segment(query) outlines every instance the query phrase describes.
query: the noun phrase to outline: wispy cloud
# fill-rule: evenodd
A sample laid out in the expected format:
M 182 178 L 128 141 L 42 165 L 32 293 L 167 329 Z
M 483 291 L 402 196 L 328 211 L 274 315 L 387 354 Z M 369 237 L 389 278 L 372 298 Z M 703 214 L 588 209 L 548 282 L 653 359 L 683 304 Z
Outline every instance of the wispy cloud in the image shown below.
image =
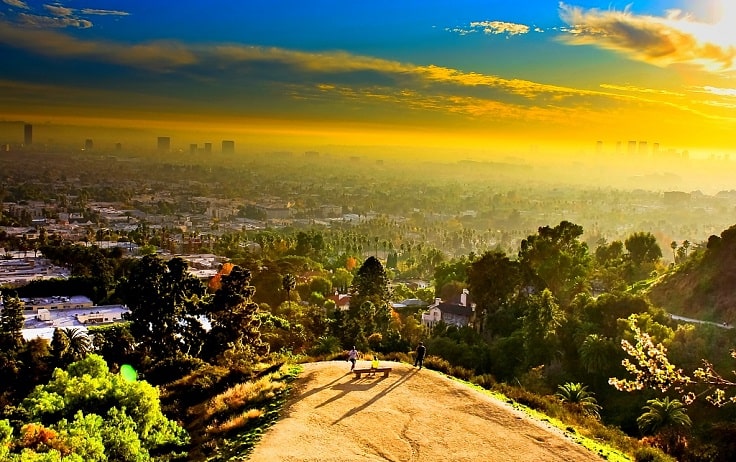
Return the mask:
M 128 16 L 131 14 L 125 11 L 109 10 L 85 8 L 84 8 L 79 11 L 83 14 L 88 15 L 101 15 L 106 16 L 104 15 L 123 16 Z
M 92 27 L 92 22 L 87 20 L 64 16 L 55 17 L 21 13 L 18 17 L 19 22 L 24 25 L 41 28 L 60 28 L 73 27 L 83 29 Z
M 516 23 L 494 20 L 487 20 L 485 21 L 473 21 L 466 27 L 445 28 L 446 31 L 462 35 L 467 35 L 472 33 L 481 32 L 488 35 L 503 35 L 507 36 L 523 35 L 528 33 L 533 30 L 535 32 L 543 32 L 543 29 L 537 27 L 531 28 L 527 25 Z
M 44 4 L 43 6 L 45 10 L 46 10 L 50 13 L 55 16 L 61 17 L 65 17 L 72 16 L 74 12 L 74 10 L 70 8 L 64 7 L 60 5 L 54 5 Z
M 568 43 L 579 45 L 592 45 L 620 52 L 635 59 L 659 66 L 668 66 L 676 63 L 693 64 L 709 70 L 719 72 L 736 70 L 736 37 L 733 33 L 733 24 L 728 25 L 724 23 L 710 24 L 695 21 L 692 17 L 679 10 L 669 10 L 666 16 L 637 15 L 633 13 L 630 6 L 623 10 L 613 10 L 585 9 L 560 2 L 559 6 L 561 18 L 570 26 L 560 30 L 565 33 L 564 38 Z
M 631 85 L 623 85 L 607 84 L 603 83 L 605 84 L 600 84 L 600 87 L 605 89 L 629 92 L 637 93 L 641 93 L 663 95 L 669 96 L 684 97 L 686 94 L 678 92 L 673 92 L 668 90 L 649 88 L 638 87 Z
M 64 6 L 61 2 L 57 2 L 50 4 L 43 4 L 42 8 L 34 9 L 25 2 L 21 0 L 2 0 L 3 3 L 17 8 L 23 11 L 11 11 L 4 17 L 11 26 L 13 23 L 27 27 L 40 28 L 73 28 L 84 29 L 93 27 L 93 22 L 87 17 L 96 16 L 127 16 L 130 14 L 124 11 L 87 8 L 77 9 Z
M 701 87 L 700 91 L 711 94 L 719 96 L 732 97 L 736 98 L 736 88 L 721 88 L 709 86 L 705 86 Z
M 3 2 L 4 3 L 10 6 L 22 9 L 26 9 L 27 10 L 31 8 L 23 1 L 21 0 L 2 0 Z

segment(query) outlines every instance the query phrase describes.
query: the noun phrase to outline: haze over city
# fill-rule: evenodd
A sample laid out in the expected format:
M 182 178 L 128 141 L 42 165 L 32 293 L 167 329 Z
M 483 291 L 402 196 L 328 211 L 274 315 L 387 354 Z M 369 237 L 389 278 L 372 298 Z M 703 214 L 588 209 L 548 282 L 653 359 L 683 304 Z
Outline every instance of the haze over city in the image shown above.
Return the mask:
M 172 136 L 172 146 L 187 150 L 188 144 L 234 139 L 241 153 L 253 149 L 306 149 L 448 156 L 453 158 L 520 153 L 531 161 L 554 154 L 594 154 L 597 149 L 613 156 L 626 152 L 628 141 L 647 141 L 647 149 L 686 151 L 691 158 L 730 155 L 736 118 L 735 45 L 736 6 L 730 1 L 536 1 L 522 7 L 508 2 L 371 2 L 367 4 L 321 2 L 119 2 L 46 2 L 5 0 L 0 5 L 0 48 L 5 64 L 0 74 L 2 120 L 34 123 L 37 142 L 95 139 L 97 146 L 112 146 L 115 142 L 152 146 L 156 136 Z

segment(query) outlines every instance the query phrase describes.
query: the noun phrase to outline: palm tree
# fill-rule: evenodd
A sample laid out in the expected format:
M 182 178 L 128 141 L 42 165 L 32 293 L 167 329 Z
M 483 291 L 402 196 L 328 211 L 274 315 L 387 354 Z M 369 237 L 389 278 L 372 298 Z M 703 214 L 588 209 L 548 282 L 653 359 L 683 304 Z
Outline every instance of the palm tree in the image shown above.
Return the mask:
M 597 404 L 597 400 L 593 395 L 593 393 L 587 391 L 587 386 L 585 386 L 580 383 L 573 383 L 569 382 L 562 385 L 558 386 L 558 392 L 554 395 L 564 403 L 569 403 L 581 409 L 583 413 L 592 416 L 596 418 L 600 417 L 599 413 L 601 406 Z
M 678 245 L 676 241 L 672 241 L 670 245 L 671 248 L 673 252 L 673 262 L 675 263 L 677 262 L 676 255 L 676 251 L 678 247 Z
M 605 373 L 610 367 L 613 361 L 617 359 L 617 354 L 618 348 L 612 341 L 603 336 L 596 334 L 590 334 L 584 340 L 579 349 L 581 363 L 587 372 L 594 374 L 599 373 Z
M 92 351 L 92 343 L 88 335 L 79 328 L 65 328 L 63 331 L 68 340 L 68 345 L 66 353 L 70 361 L 73 362 L 83 359 Z
M 296 279 L 293 274 L 287 273 L 289 274 L 284 275 L 282 281 L 283 288 L 287 294 L 287 300 L 290 308 L 290 292 L 295 289 L 296 283 Z
M 662 399 L 653 399 L 647 401 L 647 405 L 643 407 L 644 413 L 637 420 L 638 427 L 643 434 L 660 434 L 664 432 L 673 431 L 677 434 L 680 429 L 689 428 L 692 424 L 691 420 L 686 413 L 683 403 L 676 399 L 670 400 L 669 396 Z

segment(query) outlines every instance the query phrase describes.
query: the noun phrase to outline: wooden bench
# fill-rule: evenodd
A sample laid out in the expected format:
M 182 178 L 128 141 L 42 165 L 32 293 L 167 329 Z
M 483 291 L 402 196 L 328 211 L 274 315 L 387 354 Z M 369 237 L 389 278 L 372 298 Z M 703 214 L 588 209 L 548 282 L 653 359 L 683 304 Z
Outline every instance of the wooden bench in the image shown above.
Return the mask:
M 360 378 L 362 373 L 374 374 L 378 372 L 382 372 L 384 377 L 389 377 L 389 372 L 393 369 L 390 367 L 381 367 L 377 368 L 369 368 L 355 369 L 352 371 L 355 375 L 356 379 Z

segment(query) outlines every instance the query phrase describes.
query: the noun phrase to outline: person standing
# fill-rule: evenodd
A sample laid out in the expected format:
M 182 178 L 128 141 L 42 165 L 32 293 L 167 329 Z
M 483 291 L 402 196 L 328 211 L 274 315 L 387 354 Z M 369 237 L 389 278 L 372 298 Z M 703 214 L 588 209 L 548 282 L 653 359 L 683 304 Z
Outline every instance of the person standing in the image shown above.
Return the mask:
M 358 356 L 358 352 L 355 347 L 354 345 L 350 351 L 349 350 L 348 357 L 348 361 L 351 362 L 351 366 L 350 371 L 353 371 L 355 367 L 356 361 Z
M 415 368 L 418 364 L 420 370 L 423 366 L 423 361 L 426 354 L 426 348 L 423 343 L 424 342 L 420 342 L 416 349 L 416 354 L 415 359 L 414 366 Z

